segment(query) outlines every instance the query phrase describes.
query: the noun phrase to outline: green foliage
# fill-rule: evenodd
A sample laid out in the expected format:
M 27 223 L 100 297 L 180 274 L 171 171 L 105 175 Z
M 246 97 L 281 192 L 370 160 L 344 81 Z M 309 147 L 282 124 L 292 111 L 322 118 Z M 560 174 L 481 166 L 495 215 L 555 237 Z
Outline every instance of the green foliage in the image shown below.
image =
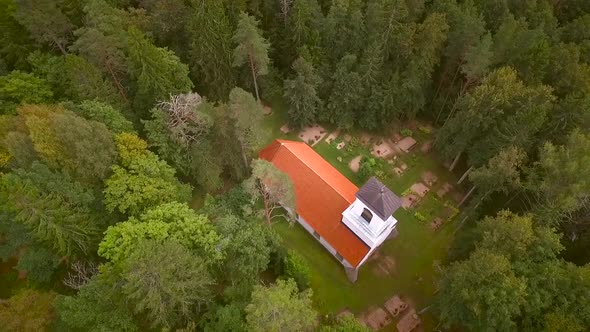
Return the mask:
M 537 176 L 532 178 L 530 186 L 534 193 L 540 196 L 541 202 L 535 208 L 535 213 L 543 220 L 550 222 L 555 222 L 569 213 L 578 210 L 587 199 L 590 186 L 589 178 L 590 172 L 588 159 L 590 155 L 590 137 L 575 130 L 569 137 L 565 145 L 557 146 L 547 142 L 540 151 L 540 159 L 534 172 Z
M 34 164 L 31 173 L 22 170 L 2 175 L 0 179 L 0 211 L 9 214 L 15 222 L 23 225 L 36 241 L 43 243 L 61 255 L 69 255 L 75 253 L 88 253 L 98 232 L 96 218 L 90 207 L 94 198 L 79 183 L 73 182 L 66 173 L 54 173 L 41 164 Z
M 191 71 L 199 91 L 204 91 L 205 95 L 215 100 L 226 100 L 230 91 L 234 86 L 234 74 L 232 70 L 232 27 L 224 8 L 225 3 L 214 0 L 203 0 L 201 4 L 192 5 L 192 11 L 187 29 L 190 40 L 189 54 L 192 62 Z
M 41 284 L 48 283 L 59 264 L 59 258 L 54 253 L 47 249 L 42 247 L 29 247 L 19 259 L 18 263 L 15 267 L 18 271 L 25 272 L 28 279 Z
M 263 331 L 299 331 L 311 329 L 316 325 L 317 314 L 312 307 L 311 296 L 311 290 L 299 293 L 296 283 L 292 280 L 277 280 L 276 284 L 271 285 L 270 287 L 256 286 L 252 294 L 252 301 L 246 308 L 246 322 L 248 331 L 262 332 Z
M 258 27 L 259 23 L 255 17 L 251 16 L 244 12 L 241 12 L 239 21 L 233 37 L 233 41 L 237 45 L 233 52 L 233 66 L 240 67 L 247 64 L 250 69 L 256 92 L 256 99 L 260 100 L 257 84 L 257 77 L 268 74 L 268 69 L 270 62 L 268 55 L 268 50 L 270 45 L 262 35 Z
M 289 106 L 288 112 L 290 121 L 289 122 L 291 128 L 301 128 L 313 124 L 317 117 L 318 112 L 321 108 L 322 102 L 317 93 L 317 88 L 321 82 L 319 76 L 315 74 L 313 66 L 307 62 L 300 56 L 293 64 L 293 69 L 297 75 L 292 79 L 284 81 L 284 96 Z
M 476 250 L 467 261 L 454 263 L 447 269 L 441 283 L 441 290 L 438 296 L 438 308 L 441 320 L 446 324 L 459 323 L 471 330 L 482 331 L 510 330 L 516 328 L 515 319 L 520 312 L 519 308 L 525 301 L 525 294 L 526 285 L 524 280 L 514 275 L 509 260 L 502 256 L 486 250 Z
M 324 18 L 317 0 L 300 0 L 294 2 L 290 12 L 290 18 L 288 21 L 288 35 L 295 49 L 300 50 L 305 47 L 310 53 L 310 59 L 305 59 L 317 65 L 322 46 L 321 41 L 322 26 Z
M 513 147 L 508 147 L 500 152 L 489 160 L 487 164 L 472 171 L 469 175 L 470 180 L 479 190 L 478 199 L 474 201 L 479 203 L 490 196 L 489 195 L 495 192 L 501 192 L 505 194 L 522 188 L 521 179 L 521 170 L 524 166 L 526 161 L 526 154 L 521 149 Z
M 209 191 L 217 189 L 221 186 L 222 161 L 214 149 L 212 144 L 214 133 L 214 123 L 211 115 L 214 111 L 213 106 L 207 102 L 201 101 L 199 96 L 195 94 L 185 94 L 187 95 L 171 96 L 171 102 L 162 103 L 159 107 L 152 109 L 152 120 L 143 120 L 150 145 L 156 148 L 160 156 L 167 161 L 184 176 L 194 178 L 197 183 Z
M 14 16 L 29 32 L 32 38 L 41 43 L 47 44 L 52 46 L 56 46 L 63 54 L 67 53 L 66 48 L 68 44 L 71 33 L 74 27 L 67 16 L 61 10 L 55 1 L 49 0 L 44 0 L 40 1 L 34 0 L 20 0 L 15 1 L 16 9 Z
M 362 98 L 361 100 L 362 86 L 360 83 L 360 77 L 359 73 L 355 71 L 355 66 L 357 59 L 355 55 L 347 54 L 340 60 L 332 77 L 333 85 L 331 93 L 325 111 L 321 114 L 320 119 L 334 124 L 343 129 L 350 129 L 354 126 L 355 115 L 362 106 Z
M 19 113 L 26 125 L 32 142 L 37 153 L 50 167 L 67 169 L 80 180 L 90 183 L 95 183 L 107 177 L 115 156 L 115 148 L 111 132 L 101 123 L 89 121 L 59 107 L 39 105 L 39 106 L 28 105 L 20 108 Z
M 216 228 L 221 237 L 224 244 L 225 254 L 225 260 L 222 265 L 225 272 L 225 277 L 233 283 L 243 282 L 255 284 L 259 274 L 267 269 L 270 259 L 272 238 L 269 230 L 262 224 L 252 221 L 246 221 L 240 218 L 228 215 L 219 219 L 215 222 Z
M 220 331 L 235 332 L 246 332 L 244 321 L 243 314 L 240 308 L 235 305 L 231 304 L 229 305 L 213 307 L 204 317 L 204 321 L 202 323 L 202 328 L 204 332 L 216 332 Z
M 407 128 L 403 128 L 400 132 L 401 135 L 407 137 L 412 137 L 414 133 L 413 132 L 411 129 Z
M 73 111 L 79 114 L 84 118 L 102 123 L 114 134 L 118 134 L 126 132 L 129 133 L 134 133 L 135 131 L 133 123 L 126 119 L 121 112 L 112 107 L 111 105 L 96 101 L 83 101 L 82 103 L 74 107 Z
M 242 155 L 245 165 L 249 164 L 248 160 L 260 149 L 262 144 L 265 140 L 266 134 L 263 128 L 263 115 L 262 106 L 255 100 L 251 94 L 239 88 L 233 88 L 230 94 L 229 106 L 230 116 L 234 121 L 233 132 L 240 145 Z
M 116 106 L 122 106 L 125 102 L 117 93 L 115 88 L 110 82 L 105 79 L 99 69 L 83 58 L 75 55 L 66 55 L 64 67 L 62 70 L 64 77 L 64 88 L 66 95 L 71 101 L 81 102 L 85 100 L 96 100 Z M 59 67 L 54 70 L 60 70 Z
M 560 242 L 560 236 L 552 229 L 546 227 L 534 225 L 531 216 L 523 216 L 515 215 L 507 211 L 502 211 L 495 217 L 487 217 L 479 223 L 477 231 L 481 236 L 478 246 L 485 249 L 492 250 L 508 258 L 512 261 L 524 259 L 531 259 L 539 261 L 557 258 L 558 254 L 564 249 Z
M 333 2 L 324 22 L 322 33 L 322 37 L 324 50 L 327 54 L 333 64 L 342 59 L 347 53 L 354 56 L 358 55 L 360 50 L 364 44 L 364 19 L 362 13 L 362 2 L 357 0 L 343 0 Z
M 96 276 L 83 286 L 75 296 L 59 296 L 56 303 L 56 311 L 60 321 L 64 323 L 67 327 L 73 330 L 82 330 L 92 332 L 115 331 L 123 331 L 130 332 L 139 330 L 125 301 L 124 297 L 121 296 L 120 289 L 104 278 L 100 276 Z
M 53 94 L 50 87 L 46 81 L 31 74 L 18 71 L 14 71 L 9 74 L 4 76 L 0 76 L 0 114 L 14 114 L 18 106 L 22 104 L 28 104 L 45 103 L 51 101 Z
M 495 217 L 487 217 L 475 227 L 473 241 L 476 249 L 467 260 L 453 263 L 444 273 L 436 306 L 444 324 L 460 323 L 472 330 L 499 330 L 503 329 L 546 330 L 553 324 L 553 319 L 561 319 L 574 326 L 579 322 L 567 322 L 568 318 L 563 316 L 562 312 L 575 312 L 574 316 L 580 319 L 579 323 L 584 324 L 589 317 L 587 308 L 578 306 L 579 301 L 586 301 L 590 285 L 586 279 L 579 277 L 587 272 L 585 267 L 577 267 L 560 259 L 559 255 L 563 248 L 560 242 L 560 236 L 554 229 L 536 224 L 530 215 L 520 216 L 503 210 Z
M 166 49 L 157 47 L 141 32 L 134 28 L 130 28 L 128 33 L 130 72 L 132 79 L 136 81 L 136 87 L 134 105 L 138 111 L 144 111 L 150 109 L 159 101 L 166 99 L 171 95 L 181 94 L 190 91 L 193 85 L 188 76 L 189 70 L 185 64 L 181 63 L 178 57 L 172 52 Z
M 503 67 L 489 74 L 478 87 L 460 98 L 456 115 L 439 130 L 435 144 L 446 158 L 452 158 L 461 151 L 467 151 L 469 165 L 480 166 L 504 148 L 511 146 L 519 147 L 525 149 L 530 148 L 534 136 L 540 129 L 555 98 L 551 93 L 551 89 L 546 86 L 528 86 L 518 79 L 516 71 L 511 68 Z
M 369 328 L 362 324 L 356 319 L 354 315 L 350 314 L 346 314 L 334 320 L 336 321 L 329 325 L 324 325 L 320 327 L 319 331 L 322 332 L 369 332 L 370 330 Z
M 303 257 L 296 252 L 291 250 L 289 250 L 287 254 L 284 258 L 284 276 L 289 279 L 293 279 L 296 283 L 300 291 L 303 291 L 310 288 L 310 282 L 311 272 L 308 264 Z
M 14 16 L 16 9 L 16 3 L 12 0 L 2 0 L 0 3 L 0 31 L 3 31 L 0 35 L 0 66 L 0 72 L 6 71 L 10 71 L 14 69 L 25 69 L 26 63 L 24 56 L 34 49 L 33 43 L 26 29 L 18 22 Z
M 209 213 L 215 216 L 234 215 L 240 218 L 247 217 L 250 213 L 252 208 L 250 195 L 244 190 L 243 186 L 239 185 L 214 198 L 210 196 L 209 206 L 205 205 L 205 209 L 210 209 Z
M 146 211 L 137 218 L 133 217 L 126 221 L 117 224 L 108 228 L 98 250 L 99 255 L 116 264 L 122 261 L 134 251 L 134 247 L 142 240 L 155 240 L 161 242 L 174 241 L 183 245 L 206 259 L 208 264 L 214 264 L 222 259 L 224 254 L 219 246 L 220 237 L 215 231 L 213 227 L 205 216 L 197 214 L 185 204 L 175 203 L 166 203 L 152 208 Z
M 364 157 L 361 161 L 361 163 L 357 175 L 361 181 L 365 181 L 369 179 L 371 176 L 374 176 L 377 170 L 378 164 L 377 166 L 377 162 L 374 158 L 368 157 Z
M 272 218 L 276 216 L 273 213 L 276 208 L 285 208 L 291 217 L 295 210 L 295 195 L 293 183 L 288 175 L 278 169 L 271 163 L 262 159 L 256 159 L 252 161 L 252 176 L 243 183 L 244 190 L 249 193 L 253 200 L 261 199 L 264 205 L 264 214 L 268 223 L 271 224 Z
M 205 261 L 184 246 L 174 241 L 143 241 L 137 243 L 130 255 L 121 264 L 121 275 L 124 281 L 122 290 L 134 305 L 134 311 L 139 314 L 144 312 L 153 326 L 160 326 L 169 328 L 183 324 L 191 320 L 194 314 L 204 309 L 205 305 L 212 301 L 213 297 L 212 287 L 214 283 L 206 268 Z
M 148 208 L 165 202 L 187 202 L 191 192 L 191 187 L 178 181 L 175 176 L 175 172 L 166 162 L 159 159 L 157 155 L 147 150 L 144 141 L 140 147 L 134 145 L 139 139 L 130 134 L 121 134 L 116 137 L 118 150 L 121 158 L 121 166 L 117 165 L 112 167 L 113 175 L 105 181 L 105 206 L 110 211 L 117 211 L 131 215 L 137 215 Z
M 0 305 L 0 324 L 6 332 L 28 332 L 43 331 L 49 328 L 54 318 L 54 309 L 53 305 L 56 295 L 52 292 L 40 292 L 29 289 L 21 292 L 11 297 Z
M 423 223 L 427 221 L 426 217 L 419 212 L 417 210 L 414 214 L 414 218 L 415 218 L 419 221 Z

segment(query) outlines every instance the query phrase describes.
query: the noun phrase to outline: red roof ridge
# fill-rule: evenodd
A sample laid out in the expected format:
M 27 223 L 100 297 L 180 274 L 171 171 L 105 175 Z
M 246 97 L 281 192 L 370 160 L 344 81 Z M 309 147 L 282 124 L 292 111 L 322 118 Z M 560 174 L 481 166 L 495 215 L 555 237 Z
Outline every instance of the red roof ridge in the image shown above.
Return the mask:
M 309 148 L 313 150 L 309 145 L 303 142 L 292 141 L 288 140 L 277 139 L 281 146 L 285 146 L 289 152 L 299 160 L 302 161 L 304 165 L 313 172 L 329 186 L 333 190 L 347 201 L 352 204 L 356 198 L 351 200 L 345 195 L 339 191 L 327 180 L 312 167 L 309 165 L 294 152 L 290 149 L 288 145 L 293 144 L 303 144 Z M 335 169 L 340 176 L 358 189 L 358 187 L 347 178 L 343 175 L 331 164 L 325 160 L 326 159 L 321 158 L 323 162 L 327 163 L 331 167 Z

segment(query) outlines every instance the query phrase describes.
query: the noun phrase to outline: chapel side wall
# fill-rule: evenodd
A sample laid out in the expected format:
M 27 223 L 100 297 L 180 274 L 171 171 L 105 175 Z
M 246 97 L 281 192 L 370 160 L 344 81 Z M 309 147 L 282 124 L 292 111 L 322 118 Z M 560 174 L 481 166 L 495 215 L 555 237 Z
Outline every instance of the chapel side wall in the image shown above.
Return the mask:
M 320 236 L 320 239 L 317 239 L 314 235 L 314 229 L 300 216 L 298 216 L 297 220 L 303 227 L 306 231 L 307 231 L 323 246 L 335 257 L 337 252 L 329 243 L 325 241 L 323 237 Z M 346 267 L 351 268 L 353 267 L 350 263 L 345 260 L 347 259 L 343 259 L 343 260 L 339 262 Z

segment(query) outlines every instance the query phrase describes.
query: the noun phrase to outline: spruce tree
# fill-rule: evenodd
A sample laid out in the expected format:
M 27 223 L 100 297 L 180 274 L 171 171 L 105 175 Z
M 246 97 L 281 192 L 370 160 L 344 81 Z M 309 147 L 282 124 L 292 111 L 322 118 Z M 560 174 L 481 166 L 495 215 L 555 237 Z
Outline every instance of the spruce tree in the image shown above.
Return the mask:
M 316 121 L 318 112 L 321 108 L 322 102 L 317 93 L 317 88 L 320 82 L 320 78 L 315 72 L 313 66 L 300 56 L 293 64 L 293 69 L 295 72 L 295 77 L 292 79 L 285 80 L 284 87 L 284 96 L 288 104 L 289 122 L 291 127 L 296 128 L 300 128 L 311 124 Z

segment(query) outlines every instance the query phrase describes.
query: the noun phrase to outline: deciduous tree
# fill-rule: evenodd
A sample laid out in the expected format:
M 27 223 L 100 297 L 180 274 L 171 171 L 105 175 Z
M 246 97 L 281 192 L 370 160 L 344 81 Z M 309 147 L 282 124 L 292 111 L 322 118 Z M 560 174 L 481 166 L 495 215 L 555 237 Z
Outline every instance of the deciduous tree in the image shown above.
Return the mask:
M 129 215 L 137 215 L 149 208 L 162 203 L 178 201 L 179 202 L 186 202 L 190 196 L 191 187 L 178 181 L 175 176 L 175 172 L 166 162 L 159 159 L 157 155 L 147 150 L 147 145 L 132 134 L 124 133 L 115 137 L 121 160 L 121 165 L 112 166 L 113 175 L 105 181 L 105 206 L 111 212 L 116 210 Z
M 121 112 L 110 105 L 99 101 L 84 101 L 78 105 L 74 105 L 72 111 L 80 115 L 88 120 L 96 121 L 104 124 L 113 134 L 130 133 L 134 133 L 135 131 L 133 123 L 126 119 Z
M 538 201 L 533 209 L 540 219 L 549 222 L 556 222 L 584 206 L 589 201 L 590 185 L 590 138 L 579 131 L 575 131 L 570 134 L 566 143 L 560 147 L 550 143 L 546 143 L 541 150 L 539 161 L 530 180 L 530 188 L 538 197 Z
M 221 218 L 215 222 L 216 228 L 225 244 L 225 261 L 223 265 L 226 277 L 233 283 L 247 282 L 251 284 L 255 283 L 259 274 L 267 268 L 270 261 L 271 248 L 269 244 L 271 237 L 268 230 L 262 225 L 258 223 L 244 220 L 240 218 L 229 215 Z
M 311 289 L 300 293 L 294 281 L 290 280 L 277 280 L 277 282 L 269 287 L 257 286 L 252 293 L 252 301 L 246 308 L 246 319 L 248 330 L 257 332 L 268 331 L 301 331 L 313 329 L 316 325 L 317 314 L 312 307 L 311 296 Z
M 69 111 L 65 111 L 62 107 L 39 105 L 27 105 L 18 110 L 26 125 L 30 138 L 37 153 L 50 167 L 66 169 L 80 180 L 90 183 L 95 183 L 107 177 L 115 156 L 115 149 L 112 135 L 102 123 L 86 120 Z
M 480 249 L 473 252 L 468 260 L 454 263 L 446 270 L 440 284 L 440 291 L 437 297 L 437 308 L 440 313 L 440 318 L 444 325 L 460 324 L 473 331 L 490 331 L 515 329 L 517 325 L 515 320 L 520 312 L 520 307 L 525 301 L 526 282 L 514 274 L 509 259 L 487 250 Z
M 139 331 L 139 328 L 127 306 L 126 299 L 121 293 L 121 289 L 106 277 L 102 276 L 95 276 L 90 282 L 83 286 L 77 294 L 72 296 L 59 296 L 56 303 L 56 311 L 60 319 L 68 328 L 83 330 L 91 332 L 112 331 L 124 331 L 128 332 Z
M 121 276 L 124 282 L 122 290 L 134 305 L 134 311 L 138 314 L 146 314 L 153 326 L 160 326 L 170 328 L 184 324 L 191 320 L 195 314 L 202 311 L 206 305 L 213 300 L 213 280 L 210 276 L 203 259 L 182 245 L 172 240 L 163 242 L 148 240 L 144 240 L 135 245 L 130 255 L 121 264 Z
M 14 71 L 9 74 L 4 76 L 0 76 L 0 114 L 16 114 L 16 108 L 22 104 L 37 104 L 51 102 L 53 94 L 48 82 L 29 73 L 18 71 Z
M 40 331 L 48 329 L 54 318 L 54 309 L 53 305 L 55 298 L 55 293 L 51 292 L 41 292 L 30 289 L 26 289 L 17 294 L 0 304 L 0 324 L 6 331 L 15 332 L 19 331 L 28 332 Z
M 161 242 L 176 241 L 205 259 L 207 264 L 214 265 L 223 258 L 223 253 L 220 247 L 220 238 L 206 217 L 198 214 L 185 204 L 175 203 L 168 203 L 151 208 L 137 218 L 132 217 L 127 221 L 112 226 L 105 232 L 105 236 L 99 247 L 98 254 L 117 265 L 134 251 L 136 244 L 142 240 L 155 240 Z

